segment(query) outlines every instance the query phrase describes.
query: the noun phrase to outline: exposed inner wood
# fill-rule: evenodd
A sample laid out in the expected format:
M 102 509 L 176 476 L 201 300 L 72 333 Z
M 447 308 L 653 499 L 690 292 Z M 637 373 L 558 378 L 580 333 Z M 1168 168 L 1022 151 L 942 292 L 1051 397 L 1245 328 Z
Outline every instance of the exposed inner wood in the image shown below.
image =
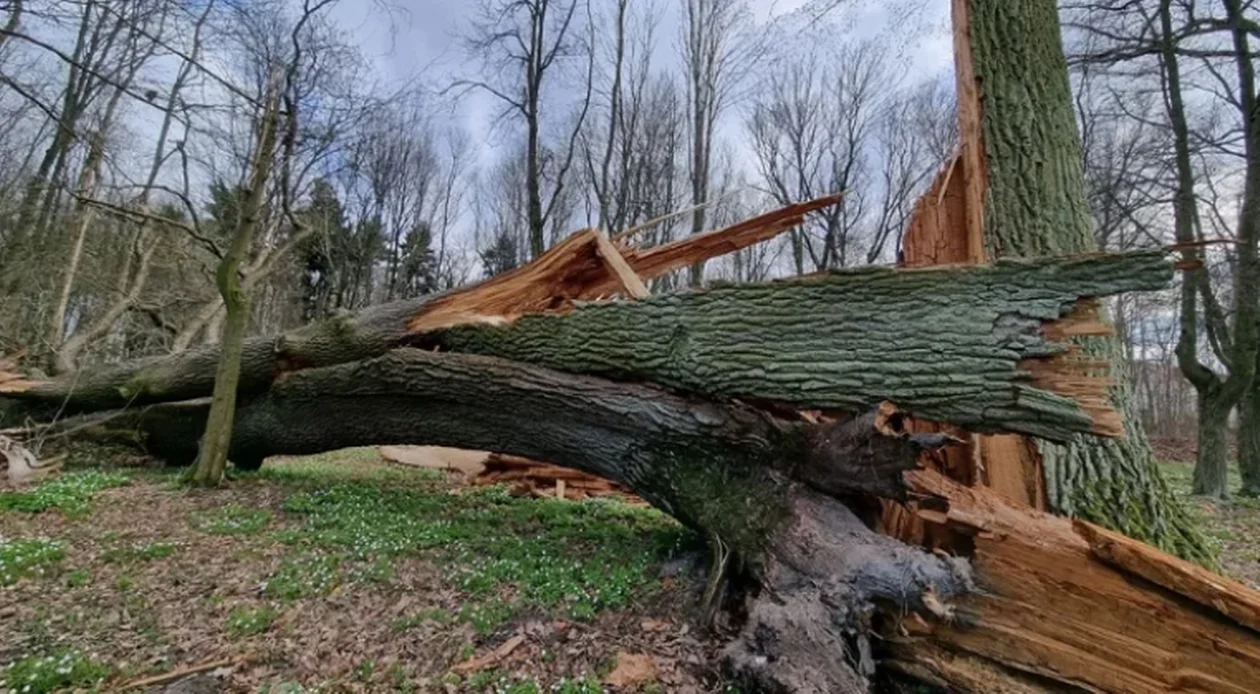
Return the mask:
M 1103 561 L 1191 599 L 1248 628 L 1260 632 L 1260 594 L 1233 580 L 1163 553 L 1148 546 L 1096 525 L 1078 519 L 1074 521 L 1074 528 L 1089 544 L 1092 554 Z
M 422 333 L 465 323 L 510 321 L 524 314 L 564 309 L 576 300 L 591 300 L 626 291 L 624 283 L 629 274 L 637 277 L 640 284 L 670 271 L 739 250 L 782 234 L 803 222 L 805 214 L 838 203 L 844 196 L 835 194 L 781 208 L 718 230 L 692 236 L 653 248 L 618 251 L 630 273 L 624 275 L 610 269 L 604 256 L 600 255 L 600 232 L 589 229 L 575 233 L 527 265 L 499 275 L 480 284 L 444 295 L 422 306 L 407 324 L 411 332 Z
M 644 298 L 650 293 L 642 280 L 629 265 L 616 246 L 609 239 L 606 234 L 597 231 L 595 238 L 598 253 L 611 273 L 618 279 L 624 294 L 631 298 Z
M 963 486 L 934 471 L 922 470 L 905 473 L 911 491 L 946 502 L 947 510 L 925 506 L 917 513 L 928 524 L 955 535 L 955 546 L 972 546 L 970 556 L 981 591 L 960 601 L 954 623 L 933 623 L 909 618 L 898 625 L 902 636 L 892 635 L 898 660 L 942 671 L 942 651 L 975 657 L 1084 690 L 1130 694 L 1173 691 L 1241 694 L 1260 691 L 1260 634 L 1254 621 L 1260 594 L 1133 540 L 1081 522 L 1014 507 L 991 488 Z M 975 691 L 1004 692 L 1014 689 L 988 688 Z

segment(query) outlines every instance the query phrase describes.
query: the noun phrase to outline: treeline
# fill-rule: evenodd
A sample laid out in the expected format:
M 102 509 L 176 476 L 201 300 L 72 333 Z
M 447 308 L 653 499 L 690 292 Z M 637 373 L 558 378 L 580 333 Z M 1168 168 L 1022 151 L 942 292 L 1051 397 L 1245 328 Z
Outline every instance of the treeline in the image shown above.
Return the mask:
M 772 206 L 843 190 L 845 201 L 780 240 L 655 282 L 657 291 L 716 278 L 749 280 L 894 259 L 914 204 L 953 151 L 952 69 L 927 70 L 907 56 L 945 35 L 931 3 L 815 0 L 789 13 L 762 18 L 743 0 L 482 0 L 457 28 L 449 67 L 418 72 L 401 88 L 378 77 L 359 39 L 344 28 L 363 20 L 358 8 L 328 0 L 13 0 L 0 10 L 0 354 L 26 349 L 46 371 L 175 351 L 219 339 L 225 315 L 216 274 L 252 193 L 258 192 L 257 225 L 236 275 L 251 297 L 250 332 L 271 332 L 368 304 L 448 289 L 519 265 L 576 229 L 593 225 L 616 233 L 680 210 L 690 210 L 637 232 L 647 245 L 724 225 Z M 1110 250 L 1180 243 L 1200 266 L 1167 295 L 1120 300 L 1114 307 L 1146 425 L 1161 432 L 1203 438 L 1201 491 L 1220 494 L 1228 415 L 1260 416 L 1255 378 L 1260 282 L 1255 240 L 1260 231 L 1260 119 L 1255 119 L 1257 8 L 1244 0 L 1076 0 L 1060 3 L 1085 149 L 1084 165 L 1099 245 Z M 266 168 L 254 167 L 265 122 L 280 128 Z M 875 6 L 895 20 L 876 33 L 854 22 Z M 463 116 L 470 104 L 487 113 L 490 130 L 473 130 Z M 405 29 L 407 18 L 382 5 L 372 11 Z M 1257 438 L 1242 447 L 1260 461 L 1260 426 Z M 266 172 L 255 192 L 250 172 Z

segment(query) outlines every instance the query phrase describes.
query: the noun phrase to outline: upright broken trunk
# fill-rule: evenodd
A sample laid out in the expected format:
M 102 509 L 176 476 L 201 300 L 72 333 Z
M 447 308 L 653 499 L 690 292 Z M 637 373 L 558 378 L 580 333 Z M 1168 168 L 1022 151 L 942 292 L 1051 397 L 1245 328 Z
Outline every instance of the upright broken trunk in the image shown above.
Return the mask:
M 918 266 L 935 262 L 976 262 L 1014 256 L 1068 255 L 1096 250 L 1085 187 L 1082 157 L 1054 0 L 953 0 L 962 154 L 938 182 L 940 197 L 922 202 L 917 222 L 906 232 L 905 260 Z M 962 480 L 1004 479 L 1008 489 L 1029 490 L 1025 504 L 1042 494 L 1055 512 L 1087 518 L 1175 554 L 1198 561 L 1211 561 L 1211 551 L 1159 474 L 1136 412 L 1119 347 L 1114 338 L 1080 337 L 1073 357 L 1083 365 L 1109 367 L 1114 379 L 1109 399 L 1124 416 L 1125 436 L 1113 439 L 1087 438 L 1060 444 L 1039 439 L 1031 449 L 1003 439 L 991 455 L 965 456 Z M 986 464 L 983 470 L 973 469 L 974 459 Z

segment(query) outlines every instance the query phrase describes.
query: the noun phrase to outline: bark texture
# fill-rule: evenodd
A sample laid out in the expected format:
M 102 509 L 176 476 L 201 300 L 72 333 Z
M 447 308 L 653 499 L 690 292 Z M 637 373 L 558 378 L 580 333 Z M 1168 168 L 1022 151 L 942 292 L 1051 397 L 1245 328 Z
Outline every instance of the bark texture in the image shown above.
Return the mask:
M 985 240 L 993 257 L 1057 255 L 1089 252 L 1096 249 L 1084 183 L 1082 155 L 1054 0 L 970 0 L 974 68 L 982 90 L 982 126 L 989 185 L 985 202 Z M 1085 356 L 1111 361 L 1116 378 L 1110 399 L 1125 416 L 1125 437 L 1113 439 L 1086 438 L 1066 444 L 1039 441 L 1048 500 L 1055 511 L 1092 520 L 1179 556 L 1211 562 L 1211 551 L 1161 477 L 1133 406 L 1129 379 L 1120 367 L 1119 347 L 1114 339 L 1085 338 L 1079 341 Z
M 652 386 L 614 382 L 482 356 L 443 354 L 402 347 L 375 359 L 291 374 L 260 397 L 240 404 L 231 442 L 230 459 L 251 466 L 272 455 L 314 453 L 351 446 L 422 443 L 512 454 L 582 470 L 619 482 L 686 523 L 718 532 L 733 544 L 764 533 L 784 511 L 784 503 L 772 492 L 794 479 L 832 495 L 874 494 L 902 499 L 906 491 L 900 473 L 912 468 L 920 451 L 949 443 L 945 437 L 903 435 L 892 420 L 870 412 L 846 422 L 819 424 L 781 420 L 742 404 L 719 404 L 674 394 Z M 156 405 L 98 419 L 95 436 L 138 436 L 151 452 L 178 462 L 194 458 L 208 401 Z M 63 429 L 93 424 L 90 418 L 62 422 Z M 749 494 L 764 485 L 764 493 Z
M 1070 314 L 1082 298 L 1165 286 L 1172 266 L 1161 252 L 1006 262 L 987 267 L 900 271 L 880 267 L 846 271 L 789 282 L 731 286 L 629 302 L 582 305 L 563 314 L 527 315 L 506 326 L 470 324 L 424 333 L 409 333 L 405 325 L 408 308 L 421 313 L 430 305 L 417 302 L 392 304 L 317 325 L 284 336 L 246 341 L 240 390 L 246 395 L 263 391 L 280 375 L 298 368 L 334 364 L 374 356 L 403 343 L 502 357 L 563 370 L 627 380 L 645 380 L 705 396 L 775 401 L 801 407 L 864 412 L 887 400 L 906 411 L 984 431 L 1022 431 L 1062 440 L 1082 431 L 1115 435 L 1120 425 L 1102 400 L 1106 377 L 1066 354 L 1068 345 L 1047 335 L 1047 326 Z M 78 411 L 201 397 L 210 393 L 218 347 L 207 347 L 155 362 L 73 375 L 17 395 Z
M 266 390 L 280 374 L 297 369 L 340 364 L 380 355 L 401 343 L 407 334 L 407 321 L 428 302 L 444 295 L 435 295 L 371 307 L 355 314 L 338 315 L 281 335 L 247 338 L 243 346 L 238 391 L 246 395 Z M 219 344 L 208 344 L 190 350 L 167 356 L 78 371 L 56 380 L 36 385 L 13 396 L 74 412 L 88 412 L 159 403 L 194 399 L 211 395 L 221 350 Z
M 564 315 L 527 315 L 506 326 L 466 325 L 418 338 L 418 344 L 459 352 L 493 355 L 571 372 L 596 374 L 621 380 L 640 380 L 713 397 L 768 400 L 800 407 L 864 411 L 886 400 L 913 414 L 982 431 L 1017 431 L 1063 440 L 1078 432 L 1110 433 L 1089 408 L 1076 401 L 1052 379 L 1040 379 L 1026 361 L 1064 354 L 1067 346 L 1047 340 L 1042 325 L 1066 316 L 1078 299 L 1164 285 L 1171 268 L 1159 252 L 1130 255 L 999 263 L 995 266 L 909 271 L 870 267 L 790 282 L 731 286 L 629 302 L 585 304 Z M 1055 363 L 1070 371 L 1072 361 Z

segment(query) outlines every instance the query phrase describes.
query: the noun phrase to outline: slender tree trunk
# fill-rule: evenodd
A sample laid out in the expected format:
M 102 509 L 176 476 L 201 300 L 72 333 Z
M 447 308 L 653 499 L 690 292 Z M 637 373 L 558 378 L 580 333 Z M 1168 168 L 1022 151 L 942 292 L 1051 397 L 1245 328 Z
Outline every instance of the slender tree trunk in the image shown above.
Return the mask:
M 55 308 L 48 321 L 47 342 L 51 350 L 57 351 L 65 338 L 65 319 L 87 236 L 95 217 L 95 212 L 89 204 L 79 200 L 74 220 L 75 234 L 64 272 Z M 93 133 L 77 186 L 78 195 L 89 199 L 95 194 L 106 143 L 107 133 L 123 93 L 123 89 L 116 89 L 107 106 L 97 130 Z M 57 369 L 64 365 L 61 359 L 53 358 L 50 365 L 55 373 L 61 373 Z
M 249 250 L 257 228 L 270 175 L 276 140 L 280 81 L 278 73 L 273 78 L 261 117 L 251 169 L 250 190 L 240 212 L 240 218 L 229 247 L 216 271 L 216 283 L 224 302 L 225 318 L 211 404 L 196 464 L 190 469 L 187 479 L 197 486 L 216 486 L 222 480 L 230 449 L 240 375 L 251 306 L 250 292 L 242 285 L 239 271 Z
M 1193 478 L 1193 493 L 1200 495 L 1223 499 L 1228 496 L 1228 466 L 1227 429 L 1228 417 L 1232 407 L 1221 398 L 1218 391 L 1199 392 L 1198 399 L 1198 449 Z
M 1246 25 L 1243 3 L 1238 0 L 1223 0 L 1233 41 L 1234 57 L 1239 83 L 1238 98 L 1244 124 L 1246 167 L 1242 209 L 1239 224 L 1239 283 L 1244 283 L 1246 268 L 1260 275 L 1260 262 L 1256 257 L 1258 239 L 1260 235 L 1260 97 L 1257 93 L 1256 74 L 1253 51 L 1250 46 L 1251 34 Z M 1248 384 L 1240 411 L 1239 444 L 1239 464 L 1243 477 L 1243 492 L 1248 495 L 1260 495 L 1260 414 L 1260 381 L 1253 372 L 1252 382 Z M 1235 335 L 1235 346 L 1241 340 L 1260 341 L 1256 331 L 1260 319 L 1254 311 L 1260 310 L 1260 277 L 1253 277 L 1250 296 L 1240 297 L 1239 320 L 1243 320 L 1241 307 L 1253 309 L 1250 333 Z M 1255 359 L 1260 362 L 1260 351 L 1256 351 L 1253 344 Z M 1260 368 L 1254 361 L 1249 366 Z
M 1260 496 L 1260 425 L 1260 387 L 1253 383 L 1253 386 L 1242 399 L 1239 406 L 1238 453 L 1238 463 L 1242 479 L 1241 495 L 1253 497 Z

